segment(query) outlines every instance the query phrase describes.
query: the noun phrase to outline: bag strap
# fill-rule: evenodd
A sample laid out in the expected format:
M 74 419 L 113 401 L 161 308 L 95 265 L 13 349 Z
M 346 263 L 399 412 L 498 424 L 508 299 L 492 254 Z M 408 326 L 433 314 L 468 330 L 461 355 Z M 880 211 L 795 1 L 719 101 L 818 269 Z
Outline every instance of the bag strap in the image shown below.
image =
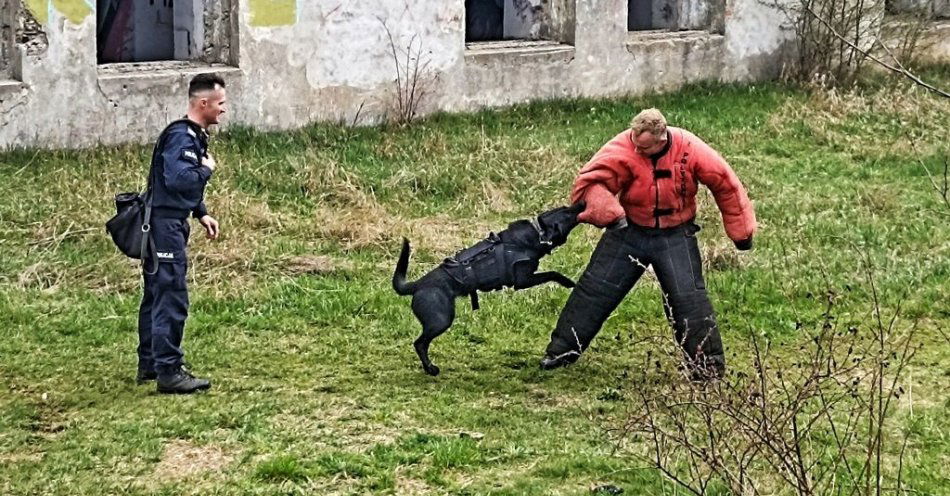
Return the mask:
M 198 124 L 186 118 L 176 120 L 170 123 L 164 128 L 156 142 L 153 151 L 150 166 L 150 172 L 148 177 L 147 190 L 149 196 L 151 193 L 155 168 L 151 165 L 156 163 L 156 158 L 161 152 L 164 146 L 164 143 L 171 128 L 177 124 L 184 123 L 197 134 L 199 131 L 203 132 Z
M 143 233 L 140 252 L 143 255 L 141 259 L 143 270 L 147 275 L 155 275 L 158 270 L 158 265 L 157 250 L 151 235 L 151 228 L 150 224 L 151 220 L 153 193 L 154 177 L 156 170 L 156 160 L 161 151 L 164 147 L 164 143 L 171 128 L 175 125 L 183 122 L 193 129 L 198 125 L 189 119 L 179 119 L 172 122 L 165 127 L 157 140 L 153 150 L 149 173 L 147 183 L 146 193 L 144 201 L 145 205 L 145 211 L 142 228 L 141 229 Z M 153 262 L 153 270 L 149 271 L 146 267 L 147 260 L 146 253 L 148 253 Z

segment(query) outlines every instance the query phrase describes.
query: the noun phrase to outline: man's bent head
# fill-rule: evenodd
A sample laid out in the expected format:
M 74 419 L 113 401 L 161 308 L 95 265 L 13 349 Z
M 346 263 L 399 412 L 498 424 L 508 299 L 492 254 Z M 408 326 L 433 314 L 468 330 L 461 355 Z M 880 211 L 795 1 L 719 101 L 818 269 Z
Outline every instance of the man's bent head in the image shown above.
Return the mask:
M 630 124 L 632 139 L 638 153 L 645 155 L 651 155 L 660 152 L 666 144 L 668 139 L 667 132 L 667 123 L 665 118 L 659 110 L 654 108 L 650 108 L 642 111 L 633 118 Z

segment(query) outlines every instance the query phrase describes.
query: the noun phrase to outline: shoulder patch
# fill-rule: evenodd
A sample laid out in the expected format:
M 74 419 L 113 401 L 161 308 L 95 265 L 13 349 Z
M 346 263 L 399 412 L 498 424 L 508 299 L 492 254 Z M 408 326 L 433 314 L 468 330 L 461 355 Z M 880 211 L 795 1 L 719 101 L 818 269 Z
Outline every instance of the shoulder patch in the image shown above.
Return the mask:
M 195 164 L 197 164 L 199 161 L 197 153 L 193 150 L 189 148 L 182 149 L 181 159 L 189 161 Z

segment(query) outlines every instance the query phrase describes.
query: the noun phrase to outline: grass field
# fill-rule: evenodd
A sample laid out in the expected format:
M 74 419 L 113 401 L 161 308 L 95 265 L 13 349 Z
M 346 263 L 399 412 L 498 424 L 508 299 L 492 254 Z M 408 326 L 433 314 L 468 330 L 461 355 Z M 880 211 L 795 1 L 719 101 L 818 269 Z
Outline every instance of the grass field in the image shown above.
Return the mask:
M 922 348 L 906 377 L 909 390 L 893 412 L 895 427 L 913 429 L 906 451 L 904 481 L 917 494 L 950 494 L 950 242 L 950 211 L 924 169 L 930 170 L 939 189 L 950 152 L 950 102 L 912 88 L 872 85 L 851 93 L 801 90 L 768 83 L 754 86 L 693 86 L 673 94 L 620 99 L 543 102 L 466 115 L 437 115 L 406 128 L 313 126 L 290 133 L 271 134 L 233 128 L 211 144 L 220 167 L 207 191 L 208 206 L 222 223 L 224 238 L 212 244 L 193 231 L 190 276 L 192 306 L 184 343 L 193 371 L 214 381 L 210 394 L 168 398 L 134 382 L 137 308 L 141 285 L 136 266 L 118 254 L 103 230 L 114 193 L 142 187 L 149 148 L 131 145 L 75 151 L 16 150 L 0 153 L 0 494 L 588 494 L 595 485 L 612 484 L 631 494 L 678 494 L 673 486 L 635 456 L 636 446 L 615 450 L 602 425 L 633 407 L 624 391 L 636 387 L 638 377 L 624 373 L 649 350 L 637 337 L 667 332 L 655 279 L 646 276 L 616 312 L 580 363 L 545 374 L 536 367 L 567 291 L 556 286 L 484 295 L 478 313 L 460 299 L 455 326 L 433 345 L 433 358 L 443 371 L 437 379 L 422 374 L 410 344 L 419 331 L 405 298 L 396 297 L 388 285 L 402 235 L 412 239 L 415 251 L 409 274 L 417 276 L 448 255 L 515 220 L 563 203 L 577 169 L 641 107 L 661 107 L 672 124 L 689 129 L 720 150 L 744 181 L 755 204 L 761 228 L 753 252 L 737 253 L 726 238 L 710 195 L 702 193 L 699 219 L 709 287 L 734 369 L 749 366 L 745 336 L 766 336 L 793 355 L 804 328 L 820 320 L 824 305 L 813 295 L 836 291 L 838 318 L 859 322 L 872 318 L 863 260 L 869 260 L 886 313 L 902 302 L 902 323 L 917 322 Z M 600 233 L 585 225 L 541 266 L 579 276 Z M 932 68 L 926 76 L 950 87 L 950 68 Z

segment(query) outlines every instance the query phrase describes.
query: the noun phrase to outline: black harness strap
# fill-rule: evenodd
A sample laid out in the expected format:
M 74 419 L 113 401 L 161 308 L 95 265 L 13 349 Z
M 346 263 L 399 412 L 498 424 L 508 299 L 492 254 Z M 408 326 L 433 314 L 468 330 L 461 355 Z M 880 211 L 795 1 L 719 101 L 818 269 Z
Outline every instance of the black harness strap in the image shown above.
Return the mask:
M 158 271 L 158 263 L 157 250 L 151 234 L 151 221 L 154 177 L 156 172 L 154 165 L 158 156 L 163 150 L 165 141 L 172 126 L 183 122 L 196 132 L 201 129 L 194 122 L 189 119 L 179 119 L 170 123 L 164 128 L 156 142 L 152 155 L 152 160 L 150 166 L 145 201 L 145 210 L 142 228 L 141 257 L 143 270 L 148 275 L 155 275 Z M 147 259 L 146 253 L 148 253 L 152 260 L 154 265 L 154 270 L 149 271 L 146 267 Z

